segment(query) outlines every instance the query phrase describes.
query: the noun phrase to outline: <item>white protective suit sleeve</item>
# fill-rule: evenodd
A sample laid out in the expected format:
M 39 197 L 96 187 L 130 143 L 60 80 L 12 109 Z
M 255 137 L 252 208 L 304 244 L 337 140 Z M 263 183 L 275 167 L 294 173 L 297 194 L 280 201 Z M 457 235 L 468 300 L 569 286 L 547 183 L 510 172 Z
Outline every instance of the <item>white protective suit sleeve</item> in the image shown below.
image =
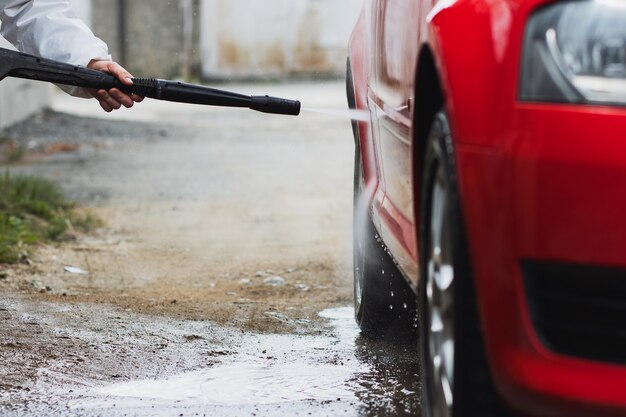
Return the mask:
M 91 60 L 111 60 L 107 46 L 101 39 L 97 38 L 84 22 L 77 17 L 71 5 L 69 0 L 0 0 L 0 34 L 20 51 L 27 53 L 76 65 L 87 66 Z M 75 96 L 82 97 L 92 97 L 83 88 L 61 86 L 65 91 Z

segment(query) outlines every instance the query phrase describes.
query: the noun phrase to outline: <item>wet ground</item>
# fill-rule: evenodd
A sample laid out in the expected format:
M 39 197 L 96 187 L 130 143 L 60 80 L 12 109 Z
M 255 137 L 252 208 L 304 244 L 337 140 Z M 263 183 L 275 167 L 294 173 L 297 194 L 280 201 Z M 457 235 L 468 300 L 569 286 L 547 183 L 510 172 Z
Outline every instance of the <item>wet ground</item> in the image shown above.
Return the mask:
M 29 264 L 0 268 L 0 349 L 0 416 L 81 415 L 339 416 L 386 416 L 419 415 L 417 358 L 413 347 L 369 342 L 361 337 L 353 321 L 351 278 L 351 221 L 353 144 L 348 120 L 309 113 L 296 118 L 265 115 L 248 111 L 146 102 L 134 109 L 109 116 L 98 111 L 97 104 L 60 96 L 54 109 L 5 132 L 29 149 L 23 162 L 7 167 L 12 172 L 44 175 L 60 182 L 68 193 L 106 221 L 106 227 L 61 245 L 37 248 Z M 273 94 L 300 99 L 309 107 L 345 108 L 342 82 L 225 86 L 249 94 Z

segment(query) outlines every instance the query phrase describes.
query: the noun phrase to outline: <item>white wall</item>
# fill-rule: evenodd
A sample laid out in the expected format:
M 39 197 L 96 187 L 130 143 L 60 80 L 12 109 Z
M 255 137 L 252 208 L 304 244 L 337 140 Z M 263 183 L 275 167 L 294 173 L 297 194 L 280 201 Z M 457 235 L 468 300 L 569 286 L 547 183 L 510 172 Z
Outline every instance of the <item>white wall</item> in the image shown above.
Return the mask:
M 309 73 L 339 74 L 344 72 L 348 39 L 360 11 L 363 0 L 201 0 L 201 34 L 202 72 L 205 77 L 233 77 L 276 76 L 288 74 Z

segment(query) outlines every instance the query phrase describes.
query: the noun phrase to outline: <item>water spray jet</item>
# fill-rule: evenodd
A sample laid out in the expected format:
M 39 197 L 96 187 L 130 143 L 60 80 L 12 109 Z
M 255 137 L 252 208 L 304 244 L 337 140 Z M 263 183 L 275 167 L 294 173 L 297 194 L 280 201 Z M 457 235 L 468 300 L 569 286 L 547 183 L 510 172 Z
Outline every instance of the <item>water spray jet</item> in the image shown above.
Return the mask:
M 351 109 L 337 109 L 319 108 L 303 107 L 301 111 L 309 112 L 350 119 L 356 121 L 365 122 L 370 123 L 370 115 L 369 111 L 365 110 Z

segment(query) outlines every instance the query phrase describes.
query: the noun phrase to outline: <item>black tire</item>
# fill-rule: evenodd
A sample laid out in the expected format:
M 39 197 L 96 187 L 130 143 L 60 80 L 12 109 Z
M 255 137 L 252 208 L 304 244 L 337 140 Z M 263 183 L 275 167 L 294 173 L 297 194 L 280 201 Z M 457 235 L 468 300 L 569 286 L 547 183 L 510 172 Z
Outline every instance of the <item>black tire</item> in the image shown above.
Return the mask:
M 452 139 L 446 114 L 441 112 L 435 116 L 428 138 L 422 179 L 420 227 L 420 258 L 421 278 L 418 286 L 419 326 L 419 349 L 421 360 L 423 417 L 505 417 L 510 415 L 495 390 L 487 362 L 476 302 L 476 296 L 461 213 L 458 192 Z M 454 402 L 451 407 L 446 406 L 446 390 L 437 388 L 446 384 L 442 381 L 444 373 L 453 375 L 450 392 Z M 442 347 L 448 335 L 453 335 L 453 366 L 445 365 L 448 349 L 435 347 L 439 343 Z M 442 217 L 433 217 L 433 210 L 438 210 Z M 452 265 L 452 280 L 449 279 L 450 270 L 442 271 Z M 434 237 L 438 230 L 442 231 L 438 239 Z M 436 207 L 442 210 L 433 209 L 433 201 Z M 439 355 L 432 353 L 438 351 L 443 354 Z M 432 319 L 431 314 L 438 318 Z M 441 227 L 437 226 L 441 220 Z M 429 272 L 433 278 L 429 279 Z
M 365 337 L 398 341 L 410 341 L 416 334 L 417 322 L 415 302 L 415 295 L 391 258 L 378 235 L 369 215 L 368 202 L 363 193 L 363 178 L 360 148 L 357 125 L 353 122 L 353 130 L 355 138 L 353 243 L 355 319 Z M 348 102 L 351 108 L 355 107 L 354 93 L 349 60 L 346 79 L 347 85 Z

